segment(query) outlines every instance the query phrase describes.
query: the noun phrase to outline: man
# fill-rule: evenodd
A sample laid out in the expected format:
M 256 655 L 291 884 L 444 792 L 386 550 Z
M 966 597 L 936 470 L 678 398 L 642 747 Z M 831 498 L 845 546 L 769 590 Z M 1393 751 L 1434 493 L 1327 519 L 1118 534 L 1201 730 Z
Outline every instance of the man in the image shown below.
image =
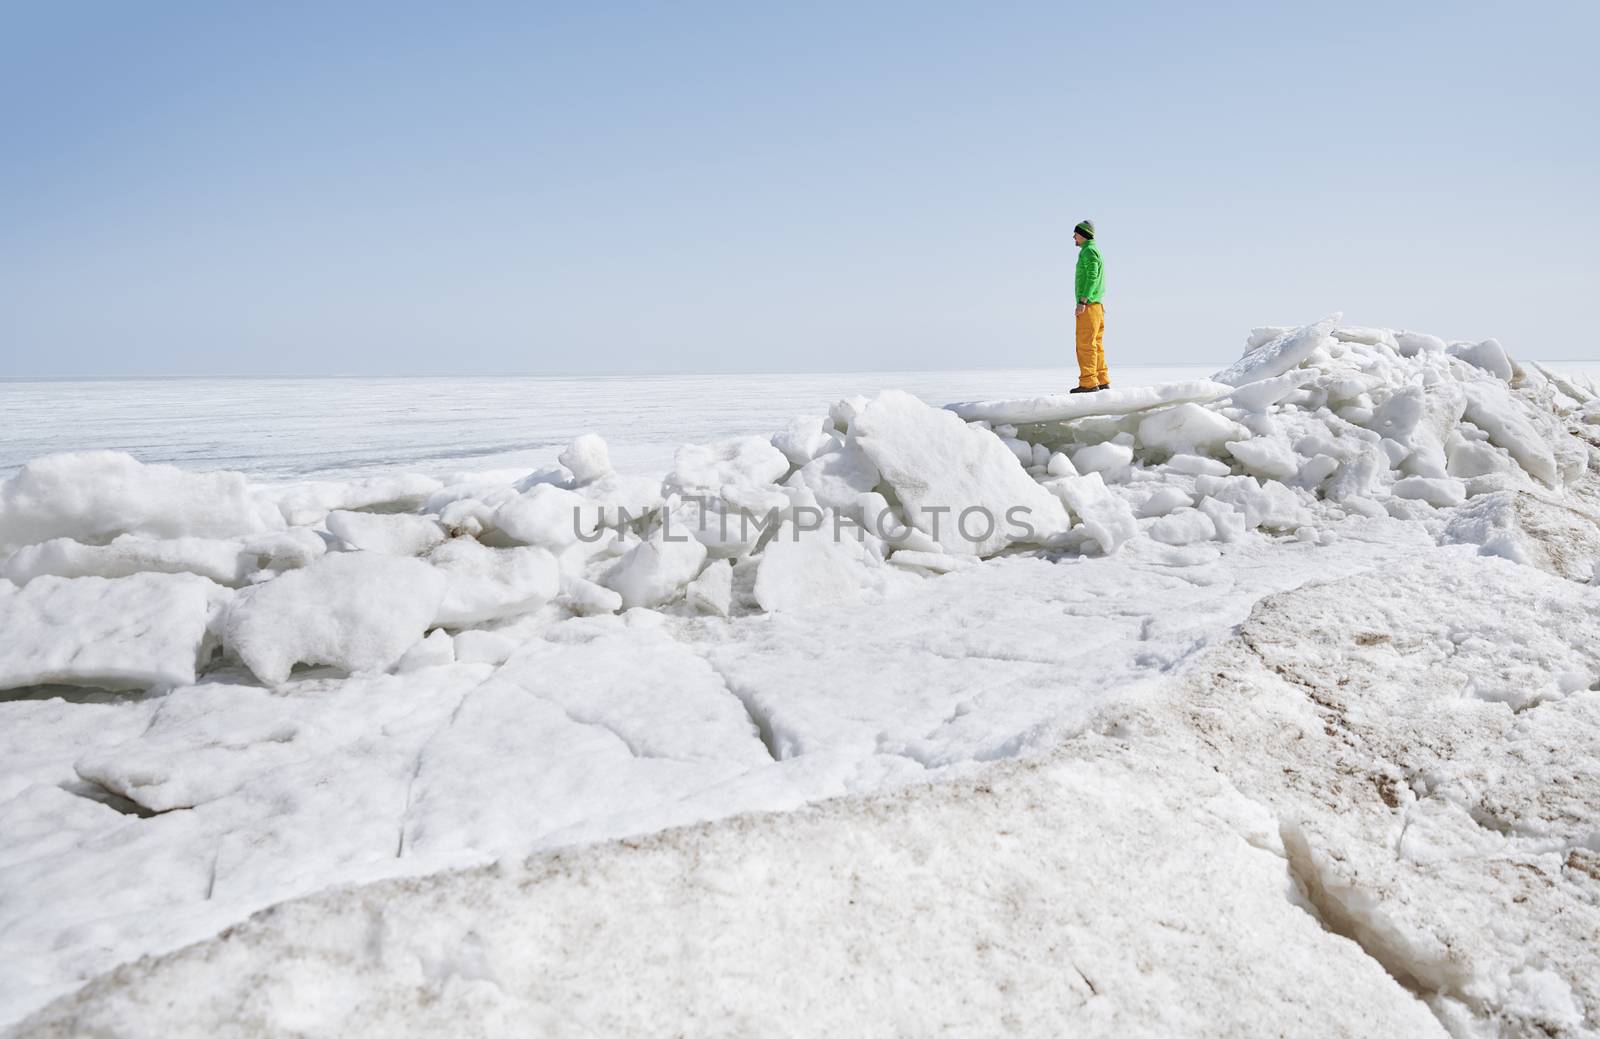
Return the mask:
M 1110 388 L 1109 376 L 1102 344 L 1104 325 L 1103 295 L 1104 287 L 1102 259 L 1094 240 L 1095 230 L 1092 221 L 1083 220 L 1074 227 L 1073 240 L 1080 251 L 1077 261 L 1075 279 L 1076 352 L 1080 370 L 1080 385 L 1070 393 L 1093 392 Z

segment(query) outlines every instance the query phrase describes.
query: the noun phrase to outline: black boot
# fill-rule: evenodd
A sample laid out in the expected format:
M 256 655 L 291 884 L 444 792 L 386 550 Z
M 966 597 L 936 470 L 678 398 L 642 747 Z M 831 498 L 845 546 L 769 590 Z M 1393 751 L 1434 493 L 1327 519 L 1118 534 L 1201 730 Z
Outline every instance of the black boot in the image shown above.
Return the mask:
M 1083 387 L 1081 386 L 1072 389 L 1068 392 L 1072 394 L 1095 392 L 1099 387 Z
M 1096 391 L 1103 390 L 1107 390 L 1111 388 L 1109 381 L 1096 387 Z

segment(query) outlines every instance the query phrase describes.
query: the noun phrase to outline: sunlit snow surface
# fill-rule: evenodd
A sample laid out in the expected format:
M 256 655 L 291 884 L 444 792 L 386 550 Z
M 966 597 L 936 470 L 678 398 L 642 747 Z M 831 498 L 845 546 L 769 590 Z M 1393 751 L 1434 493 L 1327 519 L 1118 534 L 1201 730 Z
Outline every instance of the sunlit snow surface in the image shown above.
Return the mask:
M 442 475 L 469 469 L 529 468 L 554 462 L 558 451 L 580 433 L 598 433 L 606 439 L 619 470 L 652 474 L 668 470 L 676 446 L 777 428 L 791 416 L 815 411 L 842 397 L 896 387 L 933 403 L 1035 394 L 1076 386 L 1075 368 L 935 372 L 619 377 L 489 377 L 0 381 L 0 479 L 41 454 L 106 448 L 127 451 L 146 462 L 166 462 L 193 469 L 236 469 L 260 479 L 334 478 L 406 471 Z M 1118 369 L 1116 384 L 1131 386 L 1202 377 L 1214 367 L 1141 366 Z
M 1499 348 L 1328 322 L 1258 332 L 1232 366 L 1114 372 L 1119 391 L 1094 415 L 1066 371 L 592 380 L 350 380 L 0 384 L 6 472 L 55 449 L 116 448 L 183 473 L 104 453 L 38 463 L 0 487 L 0 784 L 0 1016 L 29 1035 L 373 1034 L 841 1033 L 1583 1035 L 1600 1026 L 1600 406 L 1591 383 L 1512 363 Z M 1029 509 L 1038 530 L 973 543 L 914 529 L 893 540 L 717 536 L 579 541 L 573 517 L 618 504 L 676 525 L 778 503 L 791 533 L 803 507 L 851 520 L 926 503 Z M 894 388 L 1027 422 L 993 430 L 885 390 Z

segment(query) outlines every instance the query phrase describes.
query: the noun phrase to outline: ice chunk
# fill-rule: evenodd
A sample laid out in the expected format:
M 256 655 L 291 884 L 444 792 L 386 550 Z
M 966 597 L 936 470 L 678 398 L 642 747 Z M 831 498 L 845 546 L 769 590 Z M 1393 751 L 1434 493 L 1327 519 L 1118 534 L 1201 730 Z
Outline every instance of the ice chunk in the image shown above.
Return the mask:
M 614 613 L 622 609 L 622 599 L 618 593 L 575 575 L 563 574 L 561 578 L 559 602 L 575 614 L 586 616 Z
M 1270 343 L 1295 330 L 1295 326 L 1260 326 L 1252 329 L 1247 338 L 1244 354 L 1246 355 Z
M 1159 487 L 1140 507 L 1137 514 L 1141 518 L 1147 518 L 1164 516 L 1176 509 L 1192 506 L 1194 501 L 1187 493 L 1175 487 Z
M 397 674 L 420 670 L 424 668 L 450 664 L 456 662 L 452 637 L 442 629 L 434 629 L 423 639 L 407 650 L 395 667 Z
M 500 506 L 494 514 L 494 525 L 510 538 L 523 544 L 540 546 L 559 551 L 577 543 L 595 538 L 602 521 L 601 508 L 595 501 L 581 493 L 549 484 L 539 484 Z
M 1230 387 L 1205 380 L 1190 381 L 1103 391 L 1091 394 L 1061 394 L 1029 399 L 953 403 L 947 407 L 965 420 L 1023 424 L 1063 421 L 1093 416 L 1124 415 L 1182 402 L 1207 402 L 1226 395 Z
M 1450 447 L 1448 454 L 1448 472 L 1453 477 L 1465 479 L 1509 471 L 1512 465 L 1506 453 L 1486 443 L 1462 442 Z
M 1386 329 L 1358 327 L 1335 327 L 1331 334 L 1337 341 L 1372 346 L 1387 346 L 1394 349 L 1398 349 L 1395 333 Z
M 1438 508 L 1446 508 L 1459 505 L 1466 500 L 1466 491 L 1463 482 L 1456 479 L 1413 476 L 1396 481 L 1391 492 L 1398 497 L 1425 501 Z
M 591 433 L 581 435 L 573 440 L 558 456 L 558 462 L 572 474 L 572 481 L 575 486 L 583 486 L 613 472 L 606 443 L 600 436 Z
M 762 539 L 778 528 L 788 511 L 788 502 L 767 509 L 735 507 L 718 498 L 694 496 L 680 502 L 667 514 L 665 528 L 674 537 L 687 534 L 703 544 L 711 556 L 722 558 L 741 558 L 752 552 Z
M 721 494 L 725 486 L 771 484 L 783 478 L 791 468 L 789 459 L 768 440 L 755 436 L 746 436 L 726 439 L 705 445 L 685 445 L 676 451 L 674 468 L 667 480 L 669 487 L 686 494 Z
M 328 514 L 326 522 L 329 531 L 351 548 L 400 556 L 414 556 L 428 551 L 445 540 L 445 530 L 438 522 L 428 517 L 409 514 L 380 514 L 338 510 Z
M 1072 457 L 1074 468 L 1080 473 L 1099 472 L 1108 482 L 1118 482 L 1125 476 L 1132 461 L 1133 453 L 1132 448 L 1109 441 L 1079 449 Z
M 1261 527 L 1283 531 L 1292 531 L 1310 521 L 1309 513 L 1294 492 L 1281 483 L 1269 482 L 1263 485 L 1250 476 L 1236 476 L 1222 477 L 1200 476 L 1195 479 L 1198 494 L 1238 507 L 1245 515 L 1247 528 Z
M 686 601 L 693 609 L 726 617 L 730 615 L 732 600 L 732 563 L 725 559 L 718 559 L 709 564 L 686 588 Z
M 1336 313 L 1319 322 L 1286 332 L 1259 348 L 1247 354 L 1228 368 L 1214 376 L 1216 382 L 1236 387 L 1281 375 L 1300 365 L 1329 340 L 1342 315 Z
M 1153 413 L 1138 423 L 1137 441 L 1147 448 L 1177 454 L 1210 453 L 1218 451 L 1226 441 L 1244 439 L 1250 432 L 1239 424 L 1217 412 L 1193 403 L 1184 403 L 1170 409 Z
M 1465 343 L 1457 343 L 1448 348 L 1448 354 L 1491 374 L 1505 382 L 1510 382 L 1514 374 L 1511 361 L 1498 341 L 1491 338 L 1475 344 Z
M 453 640 L 456 662 L 464 664 L 478 664 L 501 665 L 511 657 L 519 645 L 516 639 L 500 632 L 475 629 L 459 633 Z
M 655 535 L 637 544 L 626 553 L 603 578 L 601 583 L 619 594 L 625 608 L 658 606 L 679 597 L 689 582 L 696 577 L 707 556 L 706 546 L 684 532 L 657 531 Z
M 766 547 L 761 556 L 754 586 L 756 600 L 764 611 L 777 612 L 856 601 L 861 596 L 871 578 L 861 546 L 848 536 L 835 539 L 829 530 L 798 534 L 793 526 L 786 526 Z M 858 419 L 858 424 L 877 405 L 875 401 Z
M 212 647 L 207 630 L 213 604 L 229 594 L 200 576 L 145 573 L 116 579 L 40 577 L 20 589 L 0 580 L 0 627 L 5 647 L 0 654 L 0 690 L 51 682 L 126 690 L 193 683 L 197 669 Z
M 1538 568 L 1577 582 L 1589 581 L 1600 555 L 1600 516 L 1574 499 L 1550 496 L 1543 492 L 1497 491 L 1472 498 L 1451 513 L 1440 541 L 1478 545 L 1481 554 L 1498 556 Z
M 1395 334 L 1398 352 L 1404 357 L 1415 357 L 1422 354 L 1446 352 L 1446 345 L 1443 340 L 1435 336 L 1424 333 L 1400 331 Z
M 1051 454 L 1046 464 L 1046 471 L 1049 476 L 1075 476 L 1079 474 L 1068 456 L 1060 452 L 1056 452 Z
M 420 506 L 444 487 L 439 480 L 416 474 L 403 474 L 341 481 L 311 481 L 274 485 L 260 485 L 255 489 L 260 496 L 275 502 L 287 524 L 297 526 L 317 523 L 330 512 L 339 509 L 352 510 L 378 507 L 413 508 Z
M 1014 436 L 1001 436 L 1001 441 L 1013 454 L 1024 467 L 1032 464 L 1032 445 Z
M 951 572 L 980 565 L 973 557 L 952 555 L 940 552 L 927 552 L 911 550 L 897 550 L 888 558 L 889 562 L 897 566 L 935 574 Z
M 1445 381 L 1428 388 L 1414 385 L 1403 387 L 1377 407 L 1366 426 L 1404 447 L 1407 451 L 1402 464 L 1409 475 L 1440 477 L 1447 475 L 1443 438 L 1459 424 L 1465 405 L 1465 396 L 1454 383 Z
M 1276 438 L 1268 437 L 1257 437 L 1248 440 L 1228 442 L 1225 446 L 1230 454 L 1241 462 L 1247 470 L 1254 474 L 1269 479 L 1286 480 L 1296 476 L 1300 469 L 1300 459 L 1289 446 Z
M 1206 513 L 1192 508 L 1181 508 L 1155 521 L 1148 529 L 1149 536 L 1154 540 L 1168 545 L 1179 546 L 1213 539 L 1217 533 L 1214 523 Z
M 478 537 L 493 527 L 494 514 L 498 506 L 475 498 L 465 498 L 452 501 L 442 507 L 438 512 L 439 521 L 452 536 Z
M 1212 475 L 1221 476 L 1230 474 L 1229 465 L 1215 459 L 1191 454 L 1174 454 L 1166 464 L 1166 468 L 1175 472 L 1193 475 Z
M 854 519 L 861 519 L 865 495 L 873 491 L 880 479 L 879 471 L 864 450 L 857 444 L 848 444 L 841 450 L 822 455 L 803 465 L 786 483 L 793 487 L 804 487 L 811 491 L 817 504 L 824 508 L 837 511 Z
M 598 478 L 593 482 L 580 488 L 578 492 L 599 508 L 599 521 L 606 526 L 620 526 L 653 514 L 664 506 L 665 500 L 659 479 L 637 476 L 627 476 L 613 473 Z
M 1262 412 L 1290 395 L 1307 381 L 1308 373 L 1292 371 L 1276 377 L 1250 382 L 1236 388 L 1229 396 L 1233 406 L 1249 412 Z
M 1558 471 L 1550 439 L 1542 435 L 1505 389 L 1488 383 L 1471 383 L 1463 386 L 1466 400 L 1464 417 L 1487 433 L 1493 443 L 1507 450 L 1520 467 L 1531 476 L 1551 486 L 1558 484 Z
M 444 574 L 420 560 L 370 552 L 329 553 L 304 569 L 294 570 L 238 593 L 228 612 L 224 632 L 224 642 L 260 680 L 272 685 L 285 681 L 295 663 L 326 664 L 351 672 L 388 670 L 421 637 L 438 612 L 448 582 Z
M 1049 479 L 1042 485 L 1058 496 L 1078 521 L 1084 525 L 1085 533 L 1108 555 L 1138 533 L 1138 524 L 1128 503 L 1109 490 L 1097 472 L 1084 476 Z
M 802 467 L 815 458 L 826 448 L 836 443 L 832 418 L 826 416 L 804 416 L 791 419 L 784 428 L 771 438 L 771 444 L 783 453 L 793 467 Z
M 87 542 L 102 542 L 124 533 L 153 538 L 205 537 L 220 538 L 281 529 L 285 523 L 274 506 L 253 492 L 243 476 L 233 472 L 189 473 L 169 465 L 144 465 L 128 454 L 112 451 L 94 451 L 45 456 L 34 460 L 0 484 L 0 553 L 60 536 Z
M 556 596 L 560 580 L 556 559 L 550 552 L 540 547 L 488 548 L 469 538 L 456 538 L 433 549 L 427 560 L 447 577 L 444 594 L 433 624 L 454 627 L 472 625 L 534 611 Z
M 192 573 L 231 587 L 242 583 L 246 574 L 238 541 L 202 538 L 148 539 L 124 534 L 107 545 L 86 545 L 68 538 L 58 538 L 18 549 L 0 565 L 0 576 L 22 585 L 39 576 L 119 578 L 142 572 L 165 573 Z
M 1202 498 L 1195 507 L 1213 521 L 1216 540 L 1227 543 L 1241 541 L 1247 533 L 1246 516 L 1232 505 L 1212 498 Z
M 955 413 L 929 407 L 911 394 L 889 390 L 876 398 L 855 418 L 851 440 L 866 452 L 898 499 L 906 519 L 948 551 L 981 556 L 991 555 L 1014 541 L 1042 539 L 1067 530 L 1067 518 L 1060 501 L 1036 484 L 995 434 L 967 426 Z
M 1340 452 L 1347 455 L 1346 459 L 1340 462 L 1338 469 L 1324 484 L 1323 493 L 1328 499 L 1338 502 L 1344 502 L 1360 498 L 1369 498 L 1379 491 L 1382 481 L 1389 470 L 1388 458 L 1378 446 L 1358 443 L 1349 452 Z

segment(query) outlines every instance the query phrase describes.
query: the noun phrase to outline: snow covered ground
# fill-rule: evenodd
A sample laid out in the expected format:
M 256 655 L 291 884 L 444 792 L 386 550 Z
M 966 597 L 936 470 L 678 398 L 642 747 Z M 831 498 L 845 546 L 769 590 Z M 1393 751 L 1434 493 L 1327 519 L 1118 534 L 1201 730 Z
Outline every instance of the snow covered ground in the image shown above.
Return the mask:
M 1600 393 L 1584 375 L 1513 361 L 1496 345 L 1341 326 L 1259 329 L 1232 366 L 1086 396 L 1014 391 L 940 410 L 896 391 L 846 398 L 764 434 L 685 445 L 653 476 L 617 473 L 599 437 L 576 438 L 552 466 L 515 478 L 384 474 L 288 485 L 154 466 L 105 452 L 40 459 L 0 488 L 0 891 L 0 1017 L 20 1035 L 413 1034 L 461 1031 L 591 1034 L 650 1030 L 928 1033 L 1582 1035 L 1600 1022 Z

